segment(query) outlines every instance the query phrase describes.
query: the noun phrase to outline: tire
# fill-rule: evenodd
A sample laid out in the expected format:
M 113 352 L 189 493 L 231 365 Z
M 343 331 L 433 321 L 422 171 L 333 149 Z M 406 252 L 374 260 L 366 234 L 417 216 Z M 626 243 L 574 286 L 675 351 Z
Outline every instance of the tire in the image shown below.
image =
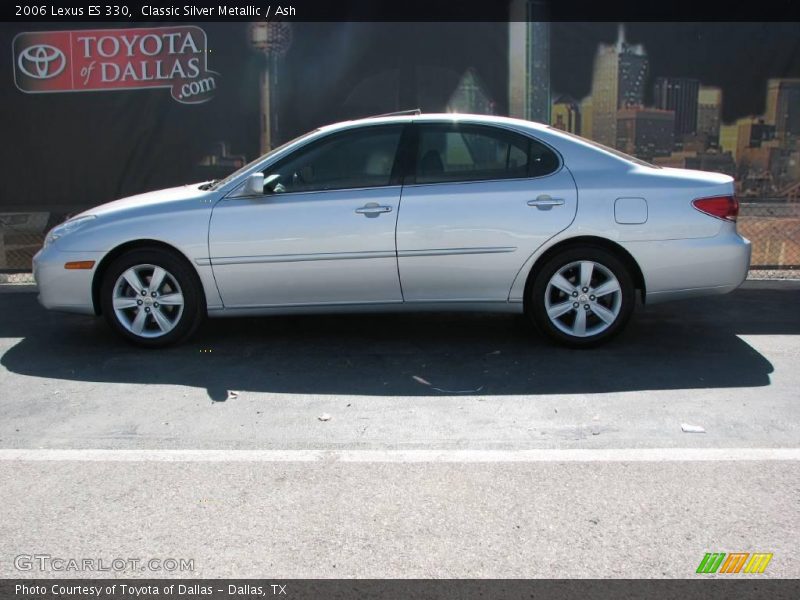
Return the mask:
M 170 252 L 159 249 L 135 249 L 125 253 L 113 261 L 105 271 L 100 290 L 101 309 L 105 318 L 113 330 L 132 343 L 146 348 L 159 348 L 182 342 L 192 335 L 205 317 L 205 302 L 198 276 L 183 259 Z M 151 289 L 154 276 L 159 278 L 155 289 Z
M 572 348 L 594 347 L 611 339 L 625 327 L 632 313 L 635 302 L 635 288 L 632 277 L 625 265 L 616 255 L 600 247 L 586 245 L 568 248 L 549 259 L 542 265 L 528 289 L 526 300 L 526 312 L 537 328 L 553 341 Z M 589 277 L 588 285 L 586 281 L 587 272 Z

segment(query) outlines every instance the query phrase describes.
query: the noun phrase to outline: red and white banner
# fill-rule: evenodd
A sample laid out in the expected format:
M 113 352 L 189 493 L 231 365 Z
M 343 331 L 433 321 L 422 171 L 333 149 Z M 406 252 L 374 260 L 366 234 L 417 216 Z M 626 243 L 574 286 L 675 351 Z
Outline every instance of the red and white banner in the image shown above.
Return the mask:
M 207 40 L 204 30 L 196 26 L 175 26 L 169 27 L 39 32 L 26 32 L 18 34 L 13 41 L 14 73 L 16 86 L 25 93 L 37 93 L 169 88 L 174 99 L 182 103 L 195 104 L 210 100 L 216 88 L 219 74 L 207 69 Z

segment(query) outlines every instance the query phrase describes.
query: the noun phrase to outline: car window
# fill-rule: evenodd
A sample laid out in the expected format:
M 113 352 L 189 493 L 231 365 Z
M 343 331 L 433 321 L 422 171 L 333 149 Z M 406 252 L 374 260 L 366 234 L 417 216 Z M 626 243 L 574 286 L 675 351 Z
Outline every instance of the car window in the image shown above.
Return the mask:
M 264 172 L 265 180 L 270 181 L 274 193 L 301 192 L 384 186 L 389 185 L 403 127 L 372 127 L 350 132 L 334 134 L 297 152 Z
M 223 179 L 215 181 L 209 183 L 207 189 L 217 190 L 252 168 L 258 163 L 266 159 L 271 155 L 276 154 L 291 145 L 298 143 L 307 138 L 312 136 L 320 130 L 317 129 L 297 137 L 282 144 L 241 167 L 227 176 Z
M 526 136 L 502 129 L 454 124 L 425 126 L 420 127 L 416 161 L 416 183 L 430 183 L 504 179 L 544 176 L 553 172 L 559 167 L 558 156 L 546 146 Z

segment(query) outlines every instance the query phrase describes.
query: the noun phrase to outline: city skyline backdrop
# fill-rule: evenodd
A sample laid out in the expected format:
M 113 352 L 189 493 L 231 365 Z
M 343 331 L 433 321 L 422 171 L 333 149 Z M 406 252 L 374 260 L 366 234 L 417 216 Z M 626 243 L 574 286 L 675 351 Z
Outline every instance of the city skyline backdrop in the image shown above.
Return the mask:
M 324 108 L 326 122 L 418 107 L 427 113 L 440 111 L 505 115 L 547 123 L 664 166 L 717 171 L 736 176 L 739 194 L 798 197 L 800 174 L 800 44 L 796 28 L 786 24 L 652 23 L 553 23 L 532 21 L 535 2 L 514 0 L 508 23 L 393 24 L 326 24 L 315 31 L 298 24 L 299 50 L 282 48 L 279 63 L 267 50 L 266 80 L 275 85 L 261 88 L 261 128 L 280 121 L 288 126 L 274 129 L 272 138 L 262 135 L 261 152 L 307 129 L 297 125 L 315 120 L 303 110 L 315 111 L 308 95 L 287 100 L 286 85 L 297 90 L 313 53 L 326 46 L 325 59 L 329 67 L 321 76 L 329 78 L 332 92 Z M 312 38 L 319 43 L 312 49 L 302 46 Z M 335 61 L 342 49 L 347 59 Z
M 461 74 L 469 67 L 473 67 L 501 112 L 508 110 L 509 100 L 506 81 L 510 29 L 525 23 L 298 23 L 293 25 L 295 35 L 285 61 L 292 87 L 297 89 L 307 73 L 331 93 L 328 99 L 345 96 L 372 74 L 385 73 L 392 69 L 438 67 Z M 770 77 L 800 77 L 800 39 L 796 23 L 625 23 L 627 43 L 641 46 L 646 50 L 650 74 L 697 79 L 705 85 L 720 87 L 725 95 L 722 118 L 726 122 L 765 111 L 765 100 L 761 91 Z M 599 44 L 612 45 L 617 41 L 619 23 L 576 23 L 548 22 L 550 54 L 550 88 L 554 94 L 567 94 L 579 100 L 590 93 L 594 58 Z M 424 91 L 418 98 L 407 90 L 399 92 L 408 102 L 428 100 Z M 653 103 L 651 85 L 645 85 L 645 103 Z M 373 94 L 379 103 L 381 90 L 374 90 Z M 292 108 L 302 110 L 302 106 L 292 103 Z
M 725 98 L 722 115 L 723 122 L 732 122 L 741 117 L 763 113 L 765 105 L 764 91 L 767 79 L 800 77 L 800 37 L 797 23 L 624 23 L 626 40 L 631 44 L 642 46 L 646 52 L 651 76 L 681 77 L 700 80 L 703 85 L 722 88 Z M 618 37 L 619 23 L 552 23 L 551 50 L 555 67 L 551 72 L 551 84 L 554 90 L 580 99 L 591 92 L 592 69 L 595 52 L 600 44 L 613 45 Z M 651 85 L 645 87 L 645 102 L 650 105 L 653 100 Z
M 4 147 L 2 165 L 20 181 L 4 202 L 8 209 L 32 206 L 77 209 L 138 192 L 224 175 L 224 171 L 258 155 L 264 145 L 265 82 L 269 82 L 270 146 L 323 125 L 366 115 L 419 107 L 425 112 L 444 111 L 450 104 L 471 103 L 471 88 L 479 88 L 486 98 L 479 111 L 509 114 L 509 95 L 511 29 L 521 23 L 287 23 L 289 31 L 281 31 L 277 57 L 272 54 L 272 41 L 254 36 L 250 23 L 202 23 L 208 39 L 208 66 L 220 75 L 213 99 L 197 106 L 181 105 L 159 89 L 75 94 L 25 94 L 15 87 L 11 60 L 0 61 L 0 78 L 8 83 L 0 88 L 3 128 L 16 143 Z M 625 23 L 625 42 L 646 52 L 647 66 L 642 91 L 645 107 L 654 107 L 653 87 L 656 77 L 685 77 L 722 90 L 721 122 L 726 123 L 766 112 L 766 86 L 769 78 L 800 78 L 800 40 L 796 23 Z M 546 68 L 551 101 L 565 94 L 580 102 L 591 94 L 598 47 L 616 45 L 620 23 L 533 23 L 548 34 L 549 62 Z M 7 23 L 0 26 L 0 35 L 9 49 L 18 32 L 52 28 L 47 24 Z M 52 177 L 38 177 L 38 164 L 47 164 Z

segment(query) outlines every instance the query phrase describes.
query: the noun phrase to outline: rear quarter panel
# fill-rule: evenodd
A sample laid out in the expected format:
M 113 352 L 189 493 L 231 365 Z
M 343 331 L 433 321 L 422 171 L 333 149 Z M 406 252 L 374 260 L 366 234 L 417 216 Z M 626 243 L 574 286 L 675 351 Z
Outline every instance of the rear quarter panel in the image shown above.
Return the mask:
M 539 257 L 555 245 L 568 239 L 584 236 L 600 237 L 618 243 L 630 253 L 642 269 L 647 294 L 689 288 L 729 286 L 736 279 L 735 286 L 741 281 L 742 259 L 741 239 L 736 233 L 735 225 L 702 213 L 692 206 L 692 199 L 733 194 L 733 179 L 726 175 L 688 170 L 640 166 L 601 152 L 572 138 L 559 140 L 557 132 L 548 141 L 559 149 L 575 180 L 578 191 L 578 210 L 572 225 L 539 248 L 525 263 L 513 285 L 509 297 L 509 301 L 522 301 L 527 277 Z M 644 223 L 624 224 L 616 222 L 614 206 L 618 198 L 644 198 L 647 205 L 647 219 Z

